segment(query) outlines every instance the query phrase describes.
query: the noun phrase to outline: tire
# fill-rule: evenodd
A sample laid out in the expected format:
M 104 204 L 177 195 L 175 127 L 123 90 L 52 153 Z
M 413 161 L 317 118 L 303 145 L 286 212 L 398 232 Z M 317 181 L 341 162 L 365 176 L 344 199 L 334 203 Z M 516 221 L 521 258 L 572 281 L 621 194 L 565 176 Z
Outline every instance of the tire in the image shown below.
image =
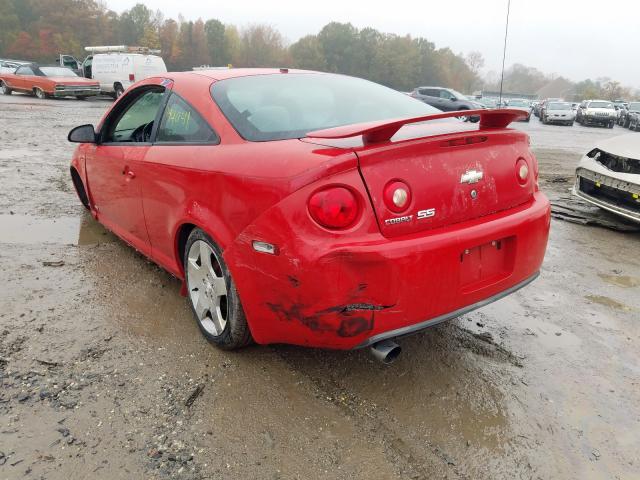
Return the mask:
M 613 129 L 614 127 L 614 123 L 612 120 L 610 123 L 609 121 L 608 127 L 609 129 Z
M 573 120 L 572 122 L 568 123 L 568 126 L 573 126 L 574 124 Z
M 455 117 L 464 122 L 466 122 L 470 121 L 470 116 L 465 116 L 461 115 L 462 116 Z M 461 108 L 460 111 L 462 111 L 466 110 L 466 108 Z
M 124 93 L 124 88 L 119 84 L 115 84 L 114 87 L 114 98 L 117 99 Z
M 85 100 L 88 98 L 85 96 L 76 96 L 76 99 L 79 100 Z
M 252 343 L 251 333 L 233 280 L 223 258 L 221 250 L 205 232 L 197 228 L 192 231 L 187 240 L 183 258 L 188 300 L 199 328 L 206 339 L 221 349 L 232 350 L 246 346 Z
M 33 90 L 34 95 L 39 99 L 46 99 L 47 97 L 46 93 L 40 88 L 39 87 L 35 87 Z
M 4 95 L 11 95 L 12 93 L 12 89 L 7 86 L 4 82 L 0 81 L 0 92 Z

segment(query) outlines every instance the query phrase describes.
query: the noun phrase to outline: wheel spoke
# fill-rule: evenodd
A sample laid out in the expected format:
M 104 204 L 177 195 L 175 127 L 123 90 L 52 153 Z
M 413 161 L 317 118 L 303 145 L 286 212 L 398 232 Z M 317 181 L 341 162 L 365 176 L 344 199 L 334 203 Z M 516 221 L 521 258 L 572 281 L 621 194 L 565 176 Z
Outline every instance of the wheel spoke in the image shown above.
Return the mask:
M 212 322 L 211 322 L 216 333 L 216 335 L 219 335 L 224 329 L 224 325 L 225 327 L 226 323 L 221 317 L 220 315 L 217 311 L 212 314 Z
M 210 307 L 206 298 L 205 292 L 201 290 L 197 293 L 197 297 L 194 308 L 199 319 L 203 320 L 207 311 L 210 311 Z
M 212 250 L 210 248 L 205 242 L 200 242 L 200 263 L 202 268 L 207 272 L 213 272 L 211 261 Z
M 216 296 L 223 296 L 227 294 L 227 291 L 225 279 L 221 277 L 214 277 L 212 282 Z

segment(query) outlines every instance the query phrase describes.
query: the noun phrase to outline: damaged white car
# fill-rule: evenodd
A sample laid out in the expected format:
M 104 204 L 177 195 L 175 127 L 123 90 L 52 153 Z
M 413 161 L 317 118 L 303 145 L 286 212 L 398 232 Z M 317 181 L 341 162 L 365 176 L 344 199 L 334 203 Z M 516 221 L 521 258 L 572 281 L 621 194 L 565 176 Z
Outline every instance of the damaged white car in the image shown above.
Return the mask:
M 579 197 L 599 207 L 636 222 L 640 222 L 640 134 L 627 134 L 602 141 L 582 158 L 576 170 L 576 182 L 574 186 L 573 193 Z

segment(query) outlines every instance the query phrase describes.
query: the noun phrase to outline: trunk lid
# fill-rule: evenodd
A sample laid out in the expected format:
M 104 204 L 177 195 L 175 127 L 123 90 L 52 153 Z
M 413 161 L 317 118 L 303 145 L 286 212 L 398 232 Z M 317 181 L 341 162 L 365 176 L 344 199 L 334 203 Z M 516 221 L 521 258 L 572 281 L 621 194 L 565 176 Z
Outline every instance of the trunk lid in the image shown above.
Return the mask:
M 485 216 L 523 204 L 532 198 L 536 185 L 537 163 L 529 148 L 527 134 L 514 130 L 498 129 L 462 132 L 446 135 L 367 146 L 357 149 L 361 174 L 368 190 L 381 232 L 386 237 L 394 237 L 447 226 Z M 404 210 L 398 212 L 389 209 L 390 195 L 385 199 L 385 188 L 393 181 L 402 181 L 410 188 L 410 199 Z M 518 173 L 523 161 L 527 164 L 528 176 L 525 182 L 519 180 Z

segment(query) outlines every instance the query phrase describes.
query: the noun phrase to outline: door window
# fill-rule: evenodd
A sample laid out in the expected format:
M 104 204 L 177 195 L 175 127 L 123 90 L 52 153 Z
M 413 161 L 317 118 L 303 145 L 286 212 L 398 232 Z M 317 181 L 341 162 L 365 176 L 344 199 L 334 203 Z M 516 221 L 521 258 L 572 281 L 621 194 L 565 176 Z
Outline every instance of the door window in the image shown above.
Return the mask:
M 420 89 L 419 92 L 422 95 L 434 97 L 439 97 L 439 93 L 438 90 L 430 89 Z
M 138 95 L 132 94 L 135 98 L 118 113 L 113 120 L 108 120 L 104 142 L 149 142 L 151 137 L 154 122 L 161 104 L 164 92 L 164 87 L 152 87 L 154 88 L 142 90 Z
M 176 94 L 172 94 L 167 103 L 157 134 L 156 142 L 181 143 L 218 143 L 218 137 L 212 129 L 202 117 L 188 104 Z
M 449 99 L 449 100 L 453 98 L 453 95 L 449 92 L 446 90 L 441 90 L 439 96 L 444 99 Z

